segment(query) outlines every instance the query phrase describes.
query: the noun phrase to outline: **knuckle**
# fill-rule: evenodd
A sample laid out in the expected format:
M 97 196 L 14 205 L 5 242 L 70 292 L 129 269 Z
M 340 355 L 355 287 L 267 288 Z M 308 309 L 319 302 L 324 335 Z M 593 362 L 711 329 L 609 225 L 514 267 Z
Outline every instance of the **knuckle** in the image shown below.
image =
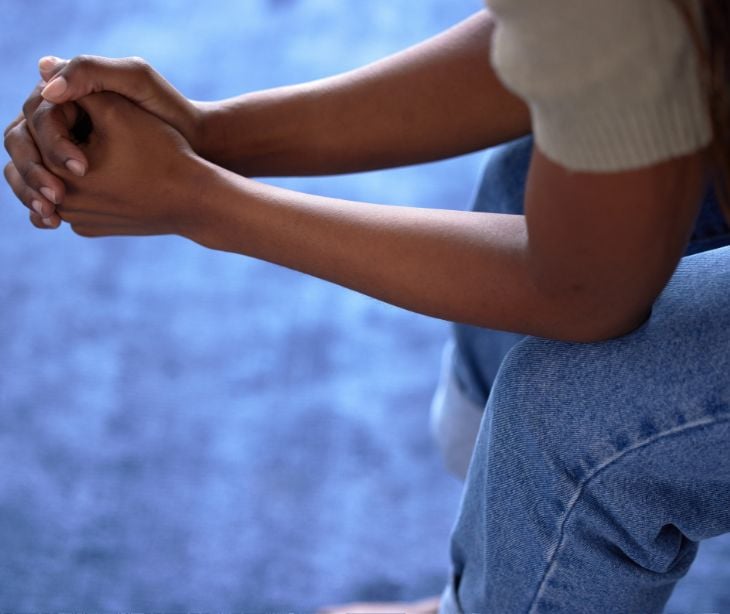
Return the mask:
M 20 176 L 17 170 L 11 162 L 4 167 L 3 175 L 6 181 L 16 196 L 20 198 L 22 193 L 27 189 Z
M 42 228 L 42 224 L 40 216 L 33 212 L 32 211 L 29 215 L 29 219 L 32 225 L 39 229 Z
M 133 56 L 125 59 L 130 71 L 140 76 L 145 76 L 149 75 L 151 68 L 148 62 L 143 58 L 139 56 Z
M 24 121 L 24 117 L 22 113 L 19 116 L 4 128 L 3 134 L 5 138 L 13 129 L 14 129 L 20 124 Z
M 95 57 L 91 55 L 86 54 L 82 54 L 76 56 L 70 60 L 68 68 L 71 70 L 83 70 L 88 68 L 93 65 L 95 61 Z
M 41 180 L 41 167 L 37 164 L 29 164 L 24 170 L 23 178 L 27 186 L 34 189 L 39 189 L 45 185 Z
M 23 165 L 19 168 L 15 166 L 15 170 L 22 181 L 25 188 L 30 188 L 38 191 L 42 187 L 47 186 L 41 180 L 41 167 L 36 163 L 28 163 L 30 164 Z
M 25 206 L 30 209 L 32 201 L 37 199 L 35 193 L 31 190 L 22 181 L 18 176 L 11 172 L 8 178 L 8 182 L 15 197 Z
M 3 175 L 6 181 L 6 182 L 11 183 L 11 179 L 13 175 L 14 166 L 13 162 L 8 162 L 8 163 L 4 165 L 3 171 Z
M 29 185 L 32 178 L 32 165 L 27 164 L 20 167 L 20 168 L 16 167 L 16 170 L 25 185 Z
M 60 111 L 59 107 L 51 105 L 41 105 L 31 118 L 31 123 L 35 137 L 36 146 L 43 160 L 57 166 L 63 166 L 65 158 L 58 149 L 59 145 L 63 142 L 64 135 L 60 129 L 57 115 Z
M 51 115 L 51 111 L 54 107 L 49 103 L 45 102 L 37 106 L 28 121 L 35 130 L 38 131 L 42 130 L 50 115 Z
M 65 74 L 68 81 L 75 83 L 75 87 L 80 89 L 85 94 L 102 91 L 105 89 L 103 83 L 100 79 L 100 69 L 103 69 L 109 61 L 98 56 L 84 54 L 74 57 L 69 63 L 68 69 Z
M 67 158 L 62 153 L 55 149 L 51 148 L 44 152 L 44 162 L 49 169 L 55 169 L 58 171 L 66 171 L 65 163 Z
M 3 143 L 4 147 L 10 154 L 13 147 L 14 142 L 17 138 L 17 133 L 15 127 L 14 129 L 9 130 L 4 134 L 4 138 Z
M 42 98 L 39 93 L 34 92 L 33 94 L 26 99 L 22 106 L 22 111 L 24 116 L 28 118 L 32 116 L 42 100 Z
M 4 147 L 14 162 L 23 162 L 28 159 L 32 159 L 35 148 L 32 138 L 27 128 L 26 122 L 24 121 L 4 135 L 3 143 Z
M 56 130 L 49 129 L 43 140 L 39 146 L 40 153 L 44 161 L 56 166 L 63 167 L 68 157 L 64 152 L 65 140 L 65 136 Z

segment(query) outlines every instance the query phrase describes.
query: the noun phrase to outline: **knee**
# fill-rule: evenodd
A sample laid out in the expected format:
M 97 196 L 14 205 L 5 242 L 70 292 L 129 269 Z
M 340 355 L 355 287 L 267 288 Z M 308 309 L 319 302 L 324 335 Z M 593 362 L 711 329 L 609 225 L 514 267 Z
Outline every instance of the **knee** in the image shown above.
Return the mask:
M 530 400 L 530 405 L 540 405 L 542 402 L 574 397 L 579 384 L 583 389 L 595 375 L 603 370 L 607 355 L 601 348 L 602 344 L 583 344 L 554 341 L 535 337 L 526 337 L 511 349 L 505 358 L 494 382 L 492 393 L 495 402 L 500 404 L 520 402 L 521 406 Z
M 540 456 L 550 458 L 566 470 L 577 475 L 603 458 L 614 454 L 622 438 L 618 434 L 642 390 L 637 375 L 642 358 L 634 351 L 634 343 L 620 344 L 607 343 L 589 344 L 566 343 L 531 337 L 527 337 L 515 346 L 505 359 L 494 383 L 487 408 L 492 418 L 492 435 L 509 454 L 524 455 L 540 451 Z

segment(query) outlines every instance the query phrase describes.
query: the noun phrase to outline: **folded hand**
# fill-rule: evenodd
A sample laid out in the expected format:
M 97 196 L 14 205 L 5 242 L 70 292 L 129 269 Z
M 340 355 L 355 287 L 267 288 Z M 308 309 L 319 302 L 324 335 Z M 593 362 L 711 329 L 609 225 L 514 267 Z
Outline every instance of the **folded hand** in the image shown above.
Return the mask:
M 83 236 L 169 234 L 184 232 L 195 213 L 188 204 L 195 189 L 195 176 L 200 163 L 186 140 L 176 129 L 119 95 L 110 93 L 90 94 L 76 102 L 88 117 L 91 130 L 86 141 L 78 145 L 88 161 L 88 169 L 82 178 L 67 170 L 59 171 L 67 187 L 64 202 L 56 207 L 60 218 L 71 224 L 74 231 Z
M 147 64 L 138 58 L 111 59 L 91 56 L 80 56 L 69 61 L 49 57 L 42 59 L 39 65 L 42 79 L 25 102 L 22 113 L 5 129 L 5 146 L 12 160 L 5 167 L 5 178 L 21 202 L 31 210 L 31 220 L 38 228 L 57 228 L 61 221 L 56 208 L 66 201 L 67 185 L 63 178 L 69 175 L 84 176 L 89 168 L 88 151 L 79 145 L 78 138 L 89 127 L 78 121 L 87 119 L 75 101 L 91 93 L 107 91 L 118 92 L 144 109 L 177 129 L 196 150 L 200 147 L 199 138 L 202 113 L 199 105 L 185 98 Z

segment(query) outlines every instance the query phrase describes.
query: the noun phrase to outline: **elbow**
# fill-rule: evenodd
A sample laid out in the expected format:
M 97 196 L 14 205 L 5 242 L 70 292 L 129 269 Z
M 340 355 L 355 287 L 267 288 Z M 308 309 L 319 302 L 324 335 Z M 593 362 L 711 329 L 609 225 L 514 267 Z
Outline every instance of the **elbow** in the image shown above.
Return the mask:
M 651 309 L 639 311 L 630 311 L 626 313 L 611 314 L 589 313 L 577 311 L 573 312 L 570 319 L 564 323 L 563 328 L 559 335 L 561 340 L 577 343 L 598 343 L 625 336 L 631 333 L 641 326 L 649 317 Z
M 625 336 L 643 325 L 651 314 L 653 304 L 671 276 L 670 268 L 656 266 L 634 267 L 615 262 L 605 266 L 598 266 L 574 258 L 567 262 L 554 263 L 543 257 L 538 259 L 533 259 L 527 271 L 535 301 L 544 316 L 541 322 L 543 329 L 537 335 L 555 340 L 582 343 L 597 343 Z
M 580 287 L 561 291 L 553 288 L 542 291 L 540 303 L 544 306 L 543 314 L 548 314 L 541 323 L 539 336 L 556 340 L 577 343 L 596 343 L 606 341 L 627 335 L 641 326 L 650 315 L 654 297 L 639 296 L 627 291 L 612 293 L 604 290 L 598 291 Z

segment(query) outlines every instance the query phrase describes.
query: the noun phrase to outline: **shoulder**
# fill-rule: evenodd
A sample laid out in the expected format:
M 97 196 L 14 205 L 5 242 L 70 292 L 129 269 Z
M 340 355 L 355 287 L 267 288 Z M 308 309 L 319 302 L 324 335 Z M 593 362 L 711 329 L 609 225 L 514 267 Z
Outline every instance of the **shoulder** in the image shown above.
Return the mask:
M 496 22 L 491 58 L 496 71 L 506 86 L 522 98 L 530 107 L 536 140 L 546 155 L 569 168 L 592 171 L 613 171 L 635 168 L 696 151 L 710 143 L 712 132 L 699 81 L 698 60 L 688 27 L 674 0 L 492 0 L 488 3 Z

